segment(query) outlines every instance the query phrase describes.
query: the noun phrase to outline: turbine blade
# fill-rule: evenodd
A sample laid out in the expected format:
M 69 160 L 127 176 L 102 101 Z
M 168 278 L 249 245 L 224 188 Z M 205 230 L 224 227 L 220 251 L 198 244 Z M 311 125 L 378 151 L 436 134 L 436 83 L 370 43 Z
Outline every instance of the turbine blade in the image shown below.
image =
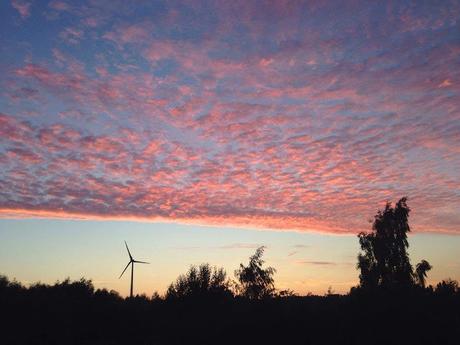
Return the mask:
M 119 279 L 120 279 L 126 270 L 132 262 L 131 260 L 126 266 L 125 268 L 119 277 Z
M 149 262 L 145 262 L 141 261 L 133 260 L 134 263 L 151 264 Z
M 132 262 L 133 258 L 130 252 L 127 244 L 126 241 L 124 241 L 125 243 L 126 248 L 128 252 L 129 256 Z

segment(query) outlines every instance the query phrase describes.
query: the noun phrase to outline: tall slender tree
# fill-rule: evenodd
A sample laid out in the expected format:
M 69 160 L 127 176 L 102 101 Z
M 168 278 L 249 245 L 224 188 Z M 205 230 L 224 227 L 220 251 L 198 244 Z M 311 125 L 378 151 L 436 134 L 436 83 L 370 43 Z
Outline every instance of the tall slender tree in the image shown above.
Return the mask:
M 409 245 L 407 235 L 410 230 L 408 220 L 410 209 L 407 204 L 407 198 L 403 197 L 398 201 L 394 207 L 388 202 L 383 210 L 379 210 L 374 218 L 372 232 L 368 233 L 360 233 L 358 236 L 362 252 L 358 256 L 358 262 L 357 267 L 360 271 L 360 283 L 361 287 L 369 288 L 380 287 L 406 287 L 414 285 L 414 276 L 408 253 L 408 249 Z M 426 265 L 421 268 L 427 268 Z
M 276 289 L 275 289 L 273 276 L 276 271 L 274 267 L 263 267 L 264 261 L 262 258 L 265 246 L 260 246 L 256 251 L 249 259 L 249 263 L 247 267 L 240 263 L 240 268 L 235 271 L 235 275 L 239 283 L 237 288 L 241 295 L 250 299 L 260 299 L 274 296 Z

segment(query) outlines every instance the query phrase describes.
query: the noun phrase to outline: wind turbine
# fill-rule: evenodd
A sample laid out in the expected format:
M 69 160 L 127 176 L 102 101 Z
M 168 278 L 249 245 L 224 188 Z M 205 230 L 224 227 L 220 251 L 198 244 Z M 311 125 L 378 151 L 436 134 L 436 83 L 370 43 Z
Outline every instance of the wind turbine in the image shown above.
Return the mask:
M 136 263 L 149 264 L 148 262 L 138 261 L 133 258 L 130 252 L 127 244 L 124 240 L 126 248 L 127 249 L 130 260 L 121 274 L 119 278 L 120 279 L 123 275 L 127 268 L 131 265 L 131 277 L 130 294 L 131 299 L 133 296 L 133 280 L 134 264 Z

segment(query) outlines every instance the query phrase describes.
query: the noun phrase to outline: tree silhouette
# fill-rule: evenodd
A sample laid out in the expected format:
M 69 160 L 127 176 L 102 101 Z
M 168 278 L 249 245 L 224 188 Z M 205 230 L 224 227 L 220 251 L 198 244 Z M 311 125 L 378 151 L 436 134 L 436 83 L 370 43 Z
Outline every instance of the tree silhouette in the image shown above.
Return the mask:
M 407 198 L 403 197 L 398 201 L 394 207 L 388 202 L 383 211 L 378 211 L 374 219 L 371 233 L 360 233 L 358 236 L 362 252 L 358 256 L 358 261 L 357 268 L 360 269 L 360 286 L 364 288 L 386 287 L 390 288 L 399 287 L 406 287 L 413 286 L 414 282 L 414 275 L 407 250 L 409 246 L 407 238 L 407 234 L 410 230 L 408 220 L 410 209 L 407 204 Z M 427 261 L 419 267 L 423 278 L 423 283 L 425 281 L 426 273 L 431 267 Z
M 264 261 L 262 258 L 265 246 L 261 246 L 256 250 L 255 254 L 250 257 L 248 267 L 241 264 L 239 268 L 235 271 L 235 275 L 238 280 L 239 284 L 237 288 L 241 295 L 250 299 L 260 299 L 268 297 L 273 297 L 275 293 L 273 274 L 277 271 L 272 267 L 263 268 Z
M 166 293 L 166 298 L 169 299 L 189 297 L 199 298 L 202 297 L 227 297 L 232 295 L 230 288 L 230 283 L 227 277 L 225 270 L 221 268 L 212 267 L 206 263 L 201 265 L 198 267 L 192 265 L 187 273 L 178 277 L 176 281 L 170 284 Z
M 449 278 L 447 279 L 442 281 L 437 284 L 435 291 L 436 294 L 443 296 L 451 296 L 456 294 L 460 292 L 460 290 L 458 282 Z
M 421 262 L 416 265 L 416 271 L 415 269 L 416 278 L 418 282 L 421 287 L 425 288 L 426 279 L 427 275 L 427 272 L 432 269 L 432 267 L 427 260 L 422 260 Z

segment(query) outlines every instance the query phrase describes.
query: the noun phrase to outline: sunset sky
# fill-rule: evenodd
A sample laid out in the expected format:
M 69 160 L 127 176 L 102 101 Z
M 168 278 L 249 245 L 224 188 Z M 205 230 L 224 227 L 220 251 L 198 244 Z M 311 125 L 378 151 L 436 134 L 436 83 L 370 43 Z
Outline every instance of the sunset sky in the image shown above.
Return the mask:
M 167 285 L 192 264 L 204 262 L 225 267 L 229 275 L 261 245 L 266 245 L 266 263 L 277 268 L 276 285 L 302 293 L 324 293 L 330 285 L 335 292 L 346 292 L 359 282 L 355 259 L 359 249 L 356 233 L 372 229 L 369 221 L 385 203 L 408 195 L 411 212 L 410 254 L 413 265 L 424 257 L 434 266 L 427 281 L 432 284 L 444 278 L 460 279 L 460 54 L 460 1 L 382 1 L 139 1 L 103 0 L 75 1 L 0 1 L 0 273 L 27 284 L 38 281 L 50 283 L 67 278 L 91 277 L 96 285 L 128 294 L 128 279 L 117 279 L 128 260 L 123 243 L 126 239 L 136 259 L 152 262 L 136 269 L 135 293 L 164 292 Z

